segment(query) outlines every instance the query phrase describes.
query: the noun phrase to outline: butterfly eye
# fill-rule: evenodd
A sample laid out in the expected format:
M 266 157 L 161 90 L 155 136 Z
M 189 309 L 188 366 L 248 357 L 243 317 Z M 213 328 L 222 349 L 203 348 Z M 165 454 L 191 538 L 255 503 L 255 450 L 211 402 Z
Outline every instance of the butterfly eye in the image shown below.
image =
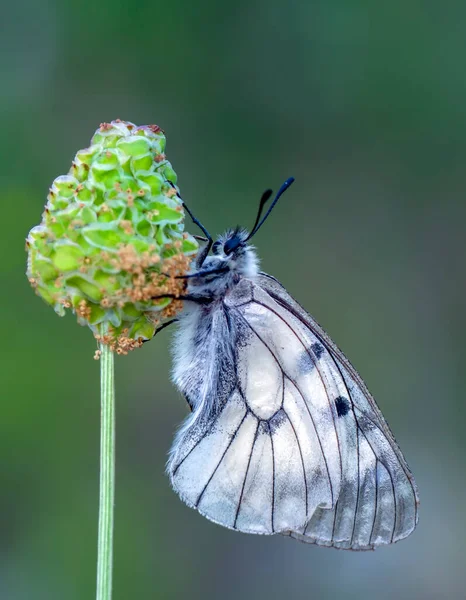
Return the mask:
M 225 255 L 229 255 L 233 252 L 241 245 L 242 241 L 237 235 L 234 235 L 234 236 L 228 239 L 225 243 L 223 249 Z

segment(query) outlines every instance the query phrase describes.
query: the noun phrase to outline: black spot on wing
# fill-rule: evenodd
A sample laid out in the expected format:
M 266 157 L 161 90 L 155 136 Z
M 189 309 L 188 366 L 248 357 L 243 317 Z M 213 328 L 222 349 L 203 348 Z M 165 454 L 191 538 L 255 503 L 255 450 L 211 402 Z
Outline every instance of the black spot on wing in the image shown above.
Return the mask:
M 269 425 L 268 421 L 264 420 L 260 420 L 262 421 L 259 421 L 259 425 L 258 434 L 264 434 L 269 435 Z
M 335 404 L 337 412 L 338 417 L 340 417 L 344 416 L 348 413 L 350 409 L 350 405 L 347 399 L 342 396 L 340 396 L 335 399 Z
M 311 348 L 317 359 L 321 359 L 320 358 L 324 352 L 324 347 L 318 342 L 316 342 L 311 345 Z
M 284 424 L 287 419 L 286 413 L 283 409 L 279 409 L 268 421 L 270 434 L 272 435 Z
M 313 370 L 315 366 L 310 353 L 308 350 L 303 350 L 299 356 L 298 361 L 297 367 L 299 373 L 304 375 L 309 373 Z

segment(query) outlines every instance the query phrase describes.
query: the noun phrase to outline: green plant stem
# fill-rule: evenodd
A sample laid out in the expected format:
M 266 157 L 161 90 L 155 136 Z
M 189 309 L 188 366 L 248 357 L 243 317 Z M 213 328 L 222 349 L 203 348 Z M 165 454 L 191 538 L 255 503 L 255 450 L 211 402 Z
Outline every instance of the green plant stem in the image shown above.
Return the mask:
M 112 592 L 113 544 L 114 504 L 115 466 L 115 397 L 114 374 L 114 354 L 107 345 L 101 344 L 100 368 L 101 380 L 101 443 L 100 466 L 100 494 L 99 517 L 98 545 L 97 584 L 96 600 L 111 600 Z M 108 331 L 108 327 L 104 323 L 101 334 L 105 335 Z

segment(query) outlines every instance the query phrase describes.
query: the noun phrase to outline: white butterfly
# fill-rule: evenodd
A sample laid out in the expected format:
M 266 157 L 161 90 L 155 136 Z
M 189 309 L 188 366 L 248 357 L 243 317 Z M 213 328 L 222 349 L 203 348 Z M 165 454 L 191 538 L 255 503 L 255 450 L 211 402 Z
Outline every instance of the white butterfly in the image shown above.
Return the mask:
M 305 542 L 345 549 L 366 550 L 403 539 L 413 531 L 418 521 L 418 495 L 413 476 L 377 405 L 351 364 L 310 315 L 293 299 L 276 279 L 259 271 L 257 255 L 247 243 L 265 221 L 281 194 L 294 180 L 286 180 L 265 216 L 260 220 L 263 207 L 271 195 L 270 189 L 263 195 L 255 225 L 250 234 L 243 230 L 229 231 L 213 244 L 209 234 L 185 207 L 209 239 L 199 255 L 195 270 L 190 274 L 174 350 L 174 381 L 186 398 L 192 411 L 177 434 L 166 467 L 173 487 L 185 502 L 215 523 L 246 533 L 289 535 Z

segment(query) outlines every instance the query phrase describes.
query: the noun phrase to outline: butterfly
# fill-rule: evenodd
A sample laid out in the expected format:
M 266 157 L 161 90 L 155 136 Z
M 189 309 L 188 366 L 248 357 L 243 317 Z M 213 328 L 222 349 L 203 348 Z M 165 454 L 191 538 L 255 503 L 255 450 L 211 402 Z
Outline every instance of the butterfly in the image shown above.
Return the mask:
M 415 528 L 418 520 L 418 492 L 413 476 L 381 412 L 355 369 L 323 330 L 274 277 L 260 271 L 256 253 L 249 243 L 268 217 L 281 195 L 295 181 L 292 177 L 283 184 L 263 218 L 263 209 L 273 193 L 268 189 L 262 197 L 252 232 L 236 227 L 214 241 L 184 203 L 186 211 L 205 234 L 205 242 L 189 275 L 174 344 L 173 380 L 186 399 L 191 412 L 177 432 L 166 468 L 173 488 L 185 503 L 212 521 L 233 530 L 257 534 L 282 534 L 313 544 L 344 549 L 368 550 L 406 538 Z

